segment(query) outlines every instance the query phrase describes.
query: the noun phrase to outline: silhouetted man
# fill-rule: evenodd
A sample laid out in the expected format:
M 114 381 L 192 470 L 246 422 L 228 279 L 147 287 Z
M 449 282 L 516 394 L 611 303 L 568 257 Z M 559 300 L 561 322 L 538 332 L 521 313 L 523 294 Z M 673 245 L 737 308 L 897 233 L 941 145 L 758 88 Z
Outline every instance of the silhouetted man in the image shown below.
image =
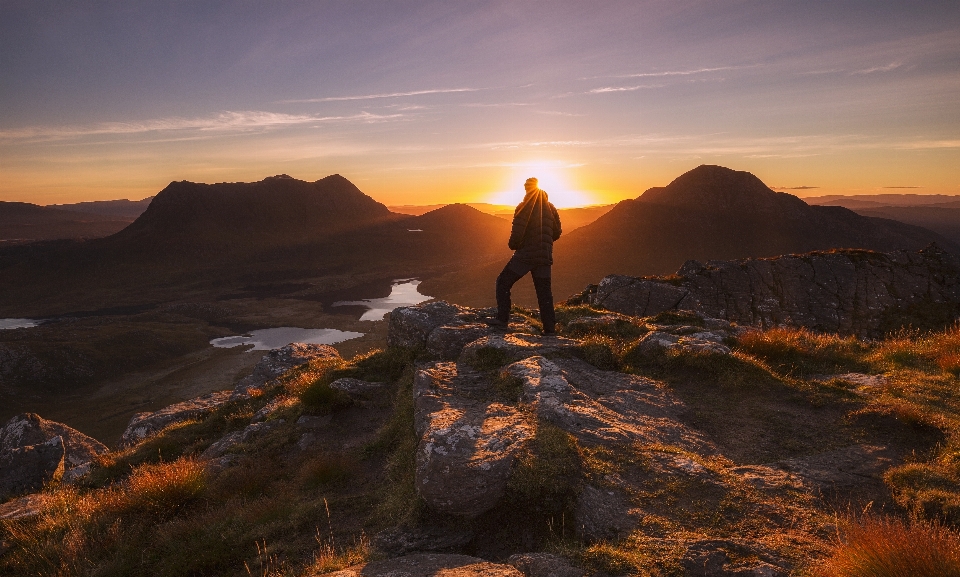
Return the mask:
M 526 194 L 522 202 L 516 207 L 508 246 L 516 252 L 498 277 L 496 283 L 496 295 L 498 311 L 496 320 L 490 322 L 491 325 L 504 328 L 508 327 L 511 304 L 511 287 L 529 272 L 532 276 L 537 297 L 544 334 L 555 334 L 555 316 L 551 285 L 552 243 L 561 236 L 561 225 L 557 209 L 548 200 L 547 193 L 539 189 L 537 178 L 528 178 L 524 184 Z

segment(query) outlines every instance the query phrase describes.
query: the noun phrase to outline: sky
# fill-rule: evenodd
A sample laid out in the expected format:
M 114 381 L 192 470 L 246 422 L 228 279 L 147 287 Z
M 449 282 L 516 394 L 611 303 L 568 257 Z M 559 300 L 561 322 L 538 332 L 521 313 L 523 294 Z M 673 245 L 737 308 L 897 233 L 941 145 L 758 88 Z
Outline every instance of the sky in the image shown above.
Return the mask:
M 525 177 L 536 175 L 557 205 L 606 203 L 634 197 L 704 163 L 753 172 L 771 187 L 803 196 L 894 192 L 960 194 L 960 1 L 637 0 L 623 1 L 287 1 L 116 1 L 0 0 L 0 199 L 45 204 L 151 196 L 173 181 L 220 182 L 254 181 L 279 173 L 310 181 L 338 172 L 380 202 L 393 205 L 462 202 L 517 203 Z

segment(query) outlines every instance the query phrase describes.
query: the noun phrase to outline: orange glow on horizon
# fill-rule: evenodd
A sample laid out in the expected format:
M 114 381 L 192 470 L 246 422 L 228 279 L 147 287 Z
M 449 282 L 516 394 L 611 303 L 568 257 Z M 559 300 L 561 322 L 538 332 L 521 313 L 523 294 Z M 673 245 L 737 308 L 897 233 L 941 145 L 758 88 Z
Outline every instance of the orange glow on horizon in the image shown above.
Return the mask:
M 491 193 L 483 200 L 492 204 L 514 206 L 520 202 L 524 195 L 523 182 L 530 177 L 536 177 L 539 182 L 539 188 L 547 192 L 550 201 L 558 208 L 572 208 L 598 204 L 592 195 L 571 185 L 567 173 L 571 165 L 557 161 L 543 161 L 537 160 L 516 165 L 509 173 L 503 188 L 499 191 Z

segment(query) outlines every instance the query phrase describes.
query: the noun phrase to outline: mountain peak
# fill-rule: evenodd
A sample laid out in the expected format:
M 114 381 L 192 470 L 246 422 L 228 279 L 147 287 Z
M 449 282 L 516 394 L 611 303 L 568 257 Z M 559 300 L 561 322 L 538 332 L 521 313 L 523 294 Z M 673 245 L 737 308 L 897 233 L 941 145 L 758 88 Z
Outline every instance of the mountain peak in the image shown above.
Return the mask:
M 763 212 L 790 210 L 799 210 L 806 205 L 802 200 L 790 194 L 773 191 L 751 172 L 733 170 L 725 167 L 714 165 L 701 165 L 678 177 L 665 187 L 651 188 L 636 199 L 643 202 L 677 206 L 685 206 L 723 210 L 751 210 Z

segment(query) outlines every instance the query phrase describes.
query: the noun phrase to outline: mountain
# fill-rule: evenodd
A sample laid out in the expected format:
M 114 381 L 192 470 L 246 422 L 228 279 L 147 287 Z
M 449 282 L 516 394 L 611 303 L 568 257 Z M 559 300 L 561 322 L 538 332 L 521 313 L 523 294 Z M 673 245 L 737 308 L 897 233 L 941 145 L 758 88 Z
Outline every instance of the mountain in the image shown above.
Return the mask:
M 608 274 L 667 275 L 674 273 L 688 259 L 702 260 L 763 257 L 833 248 L 860 248 L 876 250 L 919 249 L 934 241 L 947 250 L 960 251 L 958 245 L 932 231 L 887 219 L 865 217 L 840 206 L 811 206 L 796 196 L 772 190 L 753 174 L 717 166 L 703 165 L 682 175 L 665 187 L 651 188 L 636 199 L 622 202 L 594 222 L 562 237 L 555 245 L 554 285 L 557 296 L 561 298 Z
M 45 240 L 81 238 L 96 238 L 108 236 L 122 230 L 134 219 L 114 216 L 83 213 L 26 203 L 0 201 L 0 244 L 24 243 Z
M 91 201 L 68 204 L 60 204 L 48 205 L 53 208 L 88 214 L 94 214 L 115 217 L 132 221 L 141 215 L 147 208 L 154 197 L 153 196 L 137 201 L 131 201 L 127 199 L 102 201 Z
M 387 207 L 364 194 L 345 178 L 339 175 L 332 175 L 312 183 L 294 179 L 284 174 L 257 182 L 205 184 L 184 181 L 171 183 L 155 197 L 145 212 L 123 232 L 103 241 L 105 245 L 156 252 L 178 247 L 201 253 L 247 253 L 274 246 L 306 243 L 388 219 L 393 216 Z

